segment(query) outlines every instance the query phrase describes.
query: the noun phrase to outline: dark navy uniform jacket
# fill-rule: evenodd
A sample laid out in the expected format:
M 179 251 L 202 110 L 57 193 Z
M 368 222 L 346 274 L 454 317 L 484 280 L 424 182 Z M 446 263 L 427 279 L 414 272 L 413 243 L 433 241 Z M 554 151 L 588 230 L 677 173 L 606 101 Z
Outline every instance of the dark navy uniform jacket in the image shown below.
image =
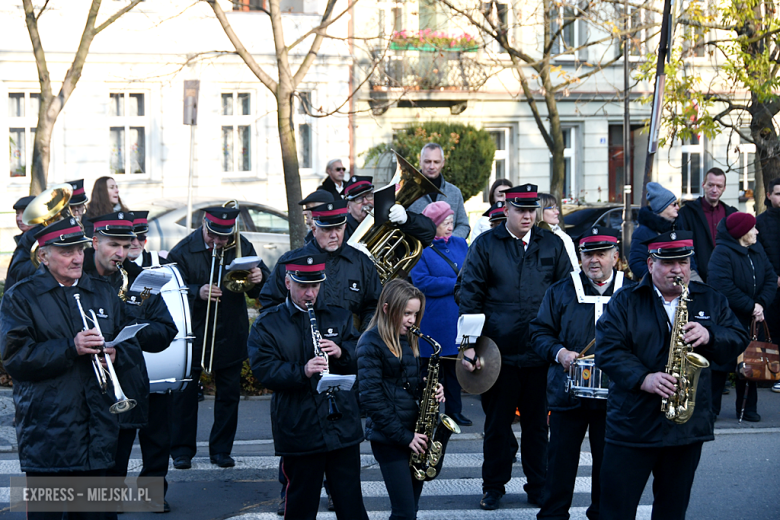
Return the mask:
M 679 425 L 667 419 L 661 411 L 661 396 L 639 390 L 647 374 L 663 371 L 668 360 L 671 335 L 669 319 L 648 274 L 636 286 L 624 288 L 613 297 L 605 313 L 596 325 L 596 364 L 611 378 L 607 410 L 606 442 L 631 447 L 662 447 L 686 445 L 713 439 L 713 415 L 711 409 L 711 369 L 702 369 L 697 388 L 694 414 L 685 424 Z M 688 307 L 689 321 L 700 323 L 710 332 L 710 343 L 696 348 L 695 352 L 716 363 L 723 363 L 737 356 L 747 342 L 747 334 L 731 310 L 725 297 L 706 284 L 690 282 Z
M 329 404 L 326 394 L 317 392 L 317 386 L 321 377 L 316 374 L 309 378 L 305 374 L 304 366 L 315 355 L 308 313 L 300 310 L 288 299 L 283 303 L 263 312 L 253 324 L 248 342 L 252 371 L 265 387 L 273 391 L 271 406 L 271 421 L 276 455 L 297 456 L 327 452 L 359 444 L 364 438 L 359 412 L 357 383 L 348 391 L 334 392 L 335 401 L 343 417 L 335 421 L 327 420 Z M 317 326 L 323 338 L 331 340 L 342 349 L 340 358 L 329 357 L 329 372 L 335 374 L 357 374 L 357 358 L 355 353 L 357 334 L 353 326 L 351 313 L 343 308 L 328 306 L 317 300 L 315 307 Z

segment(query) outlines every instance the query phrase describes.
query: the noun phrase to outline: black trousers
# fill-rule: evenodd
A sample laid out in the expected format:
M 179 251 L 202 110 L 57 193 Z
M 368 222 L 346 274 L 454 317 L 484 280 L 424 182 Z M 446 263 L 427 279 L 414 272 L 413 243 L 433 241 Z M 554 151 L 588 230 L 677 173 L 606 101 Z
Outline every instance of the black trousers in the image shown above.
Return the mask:
M 241 363 L 230 367 L 214 370 L 212 374 L 216 388 L 214 407 L 214 420 L 209 439 L 209 455 L 231 454 L 238 423 L 238 410 L 240 398 L 240 383 Z M 197 439 L 198 409 L 197 386 L 202 370 L 192 368 L 192 381 L 184 391 L 173 395 L 173 418 L 170 455 L 173 459 L 183 456 L 193 458 L 197 451 Z
M 736 415 L 739 417 L 743 403 L 746 386 L 747 388 L 747 401 L 745 409 L 746 412 L 757 412 L 757 387 L 756 382 L 746 380 L 738 377 L 736 384 Z M 711 370 L 712 406 L 712 411 L 718 416 L 721 410 L 722 395 L 729 373 L 720 371 Z
M 458 414 L 462 412 L 461 387 L 457 379 L 456 370 L 457 360 L 441 359 L 439 367 L 439 382 L 443 385 L 445 396 L 444 413 L 447 415 Z M 427 374 L 427 369 L 430 358 L 421 358 L 421 371 Z
M 542 492 L 546 476 L 547 448 L 547 404 L 546 400 L 547 366 L 522 368 L 504 365 L 494 386 L 482 395 L 482 406 L 485 413 L 485 436 L 483 445 L 484 459 L 482 469 L 483 491 L 493 490 L 505 494 L 505 484 L 510 480 L 512 471 L 512 460 L 516 454 L 518 446 L 511 427 L 515 416 L 515 410 L 519 407 L 522 432 L 520 444 L 521 460 L 527 483 L 523 488 L 528 495 L 538 499 Z
M 352 446 L 324 453 L 301 456 L 284 455 L 282 469 L 288 482 L 285 500 L 285 519 L 304 520 L 316 520 L 320 499 L 320 490 L 325 476 L 331 484 L 330 489 L 336 515 L 339 520 L 369 520 L 363 502 L 360 480 L 360 456 L 359 445 Z
M 28 520 L 60 520 L 67 517 L 67 520 L 107 520 L 116 514 L 112 512 L 73 512 L 71 511 L 66 513 L 62 512 L 27 512 L 26 516 Z M 46 472 L 26 472 L 27 477 L 99 477 L 107 475 L 105 470 L 97 470 L 95 471 Z
M 156 476 L 166 477 L 168 472 L 168 461 L 170 453 L 171 437 L 171 408 L 172 394 L 149 394 L 149 414 L 147 426 L 140 429 L 120 429 L 115 459 L 116 463 L 114 467 L 107 470 L 107 476 L 126 476 L 128 465 L 137 431 L 142 454 L 143 465 L 139 477 Z M 167 494 L 168 482 L 164 477 L 164 490 Z
M 652 520 L 684 520 L 696 469 L 699 463 L 703 443 L 699 442 L 692 445 L 657 448 L 637 448 L 606 444 L 601 472 L 601 487 L 600 520 L 622 520 L 635 518 L 637 509 L 641 496 L 650 474 L 654 475 L 653 488 L 654 500 L 652 514 Z
M 371 442 L 371 446 L 374 457 L 379 464 L 391 503 L 391 514 L 388 520 L 415 520 L 417 516 L 418 504 L 424 482 L 413 477 L 409 464 L 411 448 L 375 442 Z

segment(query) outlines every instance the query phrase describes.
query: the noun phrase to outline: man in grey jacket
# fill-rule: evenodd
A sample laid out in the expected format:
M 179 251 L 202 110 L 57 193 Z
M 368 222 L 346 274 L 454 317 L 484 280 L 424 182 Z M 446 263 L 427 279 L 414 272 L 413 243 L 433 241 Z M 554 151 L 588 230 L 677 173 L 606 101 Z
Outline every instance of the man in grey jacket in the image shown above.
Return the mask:
M 441 174 L 445 161 L 442 147 L 436 143 L 428 143 L 422 148 L 420 156 L 420 171 L 446 196 L 444 200 L 448 203 L 454 212 L 454 226 L 453 235 L 466 239 L 470 232 L 468 216 L 465 210 L 463 197 L 459 188 L 446 181 Z M 421 213 L 428 204 L 437 200 L 438 194 L 425 195 L 413 203 L 407 210 L 416 213 Z

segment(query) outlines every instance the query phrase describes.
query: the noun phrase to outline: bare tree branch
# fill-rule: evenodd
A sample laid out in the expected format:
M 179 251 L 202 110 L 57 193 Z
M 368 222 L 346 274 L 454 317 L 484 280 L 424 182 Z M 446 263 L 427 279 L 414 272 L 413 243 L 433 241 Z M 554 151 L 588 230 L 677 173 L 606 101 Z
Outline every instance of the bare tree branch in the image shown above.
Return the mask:
M 41 97 L 52 96 L 51 87 L 51 83 L 45 54 L 38 29 L 37 20 L 31 0 L 23 0 L 23 4 L 27 28 L 30 36 L 41 88 Z
M 307 38 L 311 35 L 318 31 L 326 29 L 331 25 L 337 21 L 352 9 L 354 5 L 358 2 L 358 0 L 354 0 L 346 9 L 330 20 L 315 27 L 308 31 L 294 42 L 287 47 L 288 51 L 290 51 L 295 47 L 301 43 Z
M 309 51 L 293 77 L 293 84 L 295 88 L 303 79 L 314 61 L 321 46 L 325 33 L 325 29 L 320 29 L 316 31 L 316 35 Z M 321 25 L 326 25 L 332 15 L 336 0 L 328 0 L 325 10 L 322 17 Z
M 47 7 L 49 3 L 50 0 L 46 0 L 44 4 L 36 16 L 36 20 L 39 20 L 41 16 Z
M 95 29 L 95 35 L 99 34 L 100 32 L 113 23 L 120 17 L 131 10 L 143 0 L 132 0 L 131 3 L 121 9 L 114 14 L 101 24 Z

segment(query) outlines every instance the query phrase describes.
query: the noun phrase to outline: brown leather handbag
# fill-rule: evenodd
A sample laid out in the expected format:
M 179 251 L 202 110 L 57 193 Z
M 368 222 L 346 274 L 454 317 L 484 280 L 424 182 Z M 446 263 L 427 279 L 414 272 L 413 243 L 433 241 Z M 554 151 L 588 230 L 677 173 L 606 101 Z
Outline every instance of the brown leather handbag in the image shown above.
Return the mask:
M 762 321 L 766 341 L 757 341 L 757 324 L 754 318 L 751 325 L 751 333 L 752 339 L 746 350 L 737 358 L 737 366 L 739 373 L 747 379 L 753 381 L 780 381 L 780 351 L 777 345 L 772 343 L 768 327 L 766 321 Z

